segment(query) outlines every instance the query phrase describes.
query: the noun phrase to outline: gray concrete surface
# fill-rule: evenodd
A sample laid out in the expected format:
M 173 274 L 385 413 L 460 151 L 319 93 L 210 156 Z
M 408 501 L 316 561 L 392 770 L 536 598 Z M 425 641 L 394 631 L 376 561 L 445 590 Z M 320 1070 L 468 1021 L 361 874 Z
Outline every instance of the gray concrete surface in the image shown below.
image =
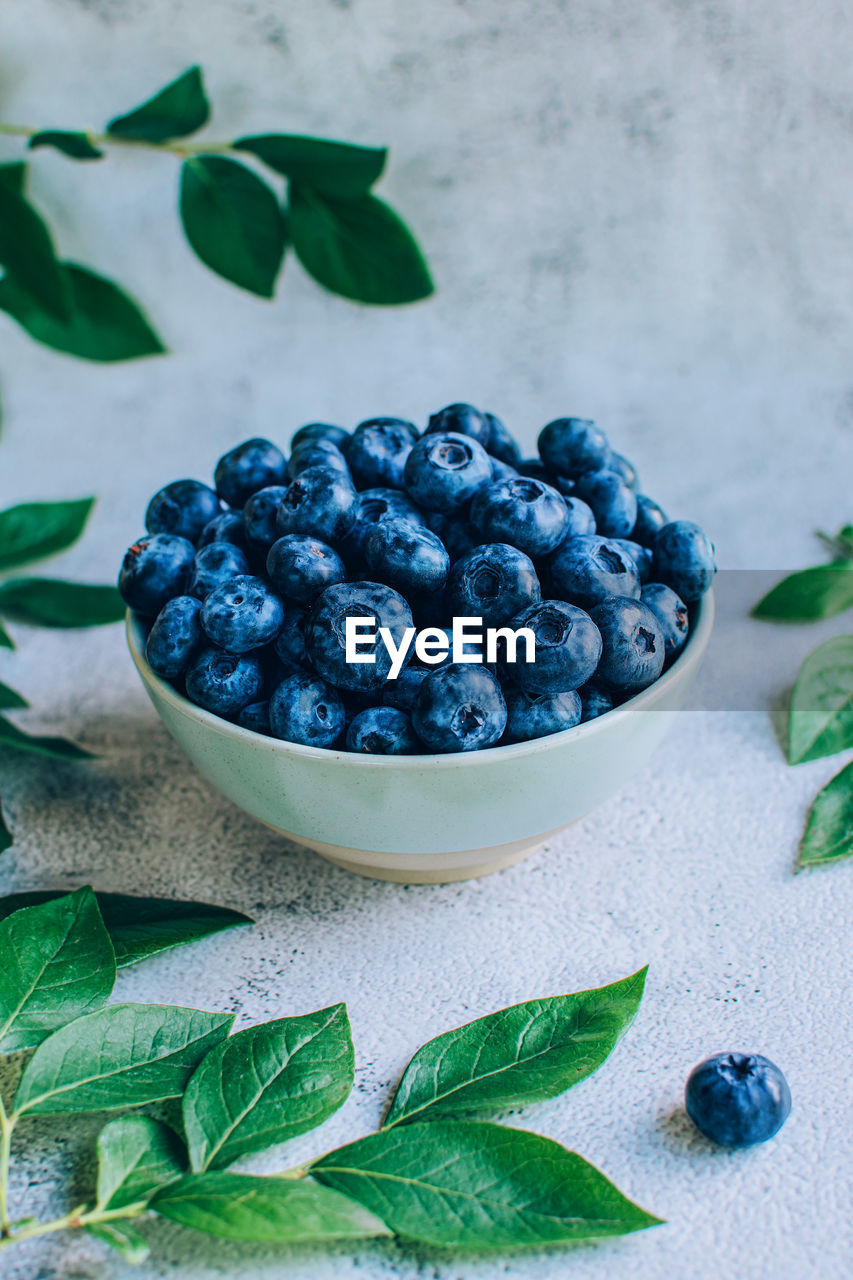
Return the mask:
M 596 415 L 640 466 L 648 492 L 711 530 L 727 569 L 795 567 L 814 556 L 811 529 L 851 519 L 853 111 L 851 13 L 843 4 L 550 2 L 393 4 L 388 0 L 318 0 L 311 5 L 215 0 L 6 0 L 0 13 L 0 118 L 47 126 L 98 125 L 197 59 L 205 67 L 216 108 L 215 136 L 279 127 L 392 145 L 385 191 L 414 225 L 429 255 L 440 291 L 428 304 L 371 312 L 323 294 L 289 262 L 277 301 L 265 305 L 210 277 L 185 249 L 174 214 L 176 172 L 170 158 L 116 155 L 104 166 L 77 166 L 44 152 L 33 163 L 32 191 L 55 225 L 62 250 L 122 279 L 146 304 L 173 351 L 168 358 L 106 370 L 44 352 L 0 322 L 0 378 L 6 420 L 0 450 L 0 501 L 97 492 L 101 500 L 86 541 L 55 565 L 65 573 L 106 580 L 138 531 L 148 494 L 172 476 L 207 473 L 222 450 L 250 432 L 282 438 L 311 417 L 351 424 L 376 412 L 424 416 L 450 399 L 467 398 L 498 411 L 532 445 L 538 425 L 561 411 Z M 668 1224 L 633 1238 L 561 1254 L 460 1264 L 389 1244 L 316 1253 L 245 1250 L 158 1225 L 148 1231 L 155 1253 L 137 1276 L 370 1278 L 548 1276 L 702 1280 L 722 1273 L 831 1280 L 849 1275 L 851 1245 L 849 924 L 853 866 L 792 877 L 795 848 L 810 799 L 839 761 L 786 769 L 766 710 L 690 713 L 636 782 L 525 865 L 472 885 L 409 889 L 357 880 L 281 843 L 213 795 L 155 721 L 115 629 L 70 636 L 17 632 L 21 652 L 2 659 L 3 675 L 33 700 L 26 724 L 69 733 L 103 756 L 85 769 L 3 760 L 2 794 L 19 839 L 0 867 L 0 889 L 92 881 L 105 888 L 205 897 L 252 911 L 259 923 L 122 975 L 122 996 L 239 1009 L 242 1023 L 347 999 L 359 1057 L 357 1090 L 321 1136 L 301 1139 L 287 1159 L 367 1131 L 413 1048 L 440 1029 L 518 999 L 606 981 L 651 961 L 648 993 L 635 1028 L 599 1075 L 523 1121 L 577 1148 Z M 715 1152 L 692 1132 L 679 1107 L 683 1080 L 695 1060 L 722 1047 L 762 1050 L 786 1069 L 796 1109 L 777 1141 L 752 1153 Z M 90 1124 L 22 1129 L 14 1196 L 21 1213 L 63 1207 L 55 1170 L 85 1181 Z M 92 1241 L 61 1237 L 2 1261 L 9 1280 L 60 1276 L 123 1280 L 130 1272 Z

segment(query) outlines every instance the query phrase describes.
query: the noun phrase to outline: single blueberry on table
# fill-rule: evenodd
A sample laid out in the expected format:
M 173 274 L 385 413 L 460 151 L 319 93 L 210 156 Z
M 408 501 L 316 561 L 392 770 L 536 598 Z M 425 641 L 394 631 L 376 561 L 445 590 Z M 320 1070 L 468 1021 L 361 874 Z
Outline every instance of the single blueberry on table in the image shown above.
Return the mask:
M 651 576 L 653 564 L 653 558 L 651 550 L 632 540 L 620 538 L 609 539 L 622 550 L 633 562 L 641 585 L 649 581 Z
M 412 613 L 404 597 L 385 584 L 367 581 L 335 584 L 325 589 L 310 609 L 305 620 L 304 632 L 307 655 L 312 665 L 321 676 L 340 689 L 366 693 L 379 689 L 387 679 L 392 663 L 387 647 L 378 634 L 379 627 L 385 627 L 389 630 L 395 646 L 400 646 L 406 629 L 413 627 Z M 346 624 L 349 617 L 371 619 L 375 638 L 372 644 L 363 641 L 358 651 L 361 656 L 374 656 L 375 662 L 347 663 L 346 658 Z M 404 665 L 410 660 L 412 650 L 410 646 Z
M 405 463 L 418 436 L 417 428 L 411 422 L 394 418 L 376 418 L 361 423 L 354 431 L 347 449 L 347 459 L 354 482 L 359 489 L 369 489 L 383 487 L 402 489 Z
M 203 600 L 214 589 L 234 576 L 249 572 L 249 563 L 246 553 L 237 545 L 229 541 L 215 541 L 201 548 L 196 552 L 187 584 L 187 592 Z
M 668 522 L 668 518 L 660 506 L 650 498 L 643 494 L 637 494 L 637 518 L 631 536 L 631 540 L 650 548 L 658 531 Z
M 502 668 L 510 679 L 526 692 L 533 694 L 554 694 L 577 689 L 586 683 L 595 672 L 602 654 L 602 638 L 596 625 L 584 610 L 562 600 L 544 600 L 520 612 L 509 622 L 512 629 L 529 628 L 535 636 L 535 656 L 532 662 L 528 659 L 527 646 L 523 638 L 516 643 L 515 662 L 509 662 L 505 642 L 501 648 Z
M 306 441 L 293 448 L 288 464 L 288 473 L 291 480 L 296 478 L 311 466 L 328 466 L 349 475 L 347 462 L 339 447 L 329 439 Z
M 490 416 L 484 414 L 472 405 L 465 403 L 454 403 L 431 415 L 426 429 L 425 434 L 442 434 L 453 433 L 463 435 L 474 439 L 487 450 L 492 436 L 493 426 Z
M 340 542 L 340 549 L 347 562 L 353 565 L 363 562 L 363 548 L 364 540 L 372 525 L 386 518 L 405 518 L 416 524 L 425 524 L 424 514 L 403 490 L 379 487 L 360 491 L 357 496 L 356 520 L 348 533 Z
M 389 705 L 369 707 L 357 713 L 349 724 L 346 734 L 346 745 L 348 750 L 360 753 L 390 755 L 403 755 L 416 754 L 420 749 L 420 743 L 413 729 L 410 716 L 404 711 Z
M 382 704 L 410 712 L 421 684 L 428 674 L 431 668 L 409 665 L 403 669 L 395 680 L 389 680 L 380 688 Z
M 214 644 L 201 650 L 190 665 L 186 675 L 186 693 L 194 703 L 215 714 L 227 717 L 234 716 L 244 707 L 260 698 L 264 682 L 262 661 L 258 655 L 228 653 Z
M 531 557 L 542 556 L 554 550 L 566 536 L 569 519 L 566 501 L 551 485 L 529 477 L 521 477 L 497 481 L 484 486 L 474 495 L 470 510 L 471 521 L 486 541 L 510 543 Z
M 618 691 L 637 692 L 647 687 L 659 678 L 665 659 L 665 642 L 663 628 L 652 610 L 640 600 L 626 597 L 610 597 L 591 609 L 590 615 L 600 632 L 603 646 L 601 659 L 596 674 L 598 680 Z
M 555 595 L 587 609 L 609 596 L 614 595 L 638 598 L 640 594 L 640 584 L 635 562 L 616 543 L 598 536 L 589 535 L 569 538 L 559 546 L 548 561 L 548 568 Z
M 240 727 L 268 736 L 271 732 L 269 713 L 269 700 L 262 700 L 247 705 L 240 710 L 237 717 L 237 722 Z
M 481 617 L 485 626 L 500 626 L 527 606 L 537 603 L 541 598 L 541 588 L 533 562 L 525 553 L 506 543 L 487 543 L 473 549 L 454 563 L 448 580 L 447 601 L 452 614 L 458 616 Z
M 153 671 L 163 679 L 176 680 L 183 676 L 196 653 L 206 641 L 200 625 L 201 601 L 192 596 L 180 595 L 168 600 L 158 614 L 149 632 L 146 643 L 146 658 Z
M 688 1115 L 703 1135 L 714 1142 L 727 1147 L 746 1147 L 769 1140 L 780 1130 L 791 1111 L 791 1093 L 784 1075 L 775 1064 L 763 1056 L 739 1053 L 721 1053 L 708 1058 L 693 1068 L 686 1083 L 685 1102 Z
M 450 566 L 450 558 L 440 538 L 427 527 L 412 522 L 405 518 L 385 518 L 372 525 L 364 540 L 364 555 L 370 576 L 394 586 L 402 592 L 436 592 L 444 589 Z
M 232 653 L 246 653 L 270 643 L 279 632 L 284 622 L 285 608 L 282 601 L 262 578 L 244 574 L 233 577 L 210 592 L 204 600 L 201 615 L 201 625 L 208 638 L 222 648 Z
M 276 522 L 278 509 L 287 490 L 284 486 L 275 485 L 260 489 L 249 498 L 243 507 L 243 519 L 248 545 L 253 548 L 264 549 L 269 548 L 278 536 Z
M 145 524 L 149 533 L 167 533 L 183 537 L 193 542 L 197 541 L 208 522 L 222 511 L 220 499 L 210 487 L 196 480 L 185 479 L 172 482 L 159 490 L 151 499 L 146 510 Z
M 275 737 L 302 745 L 328 748 L 336 744 L 344 732 L 346 721 L 344 704 L 337 690 L 323 680 L 305 673 L 296 673 L 285 678 L 274 691 L 269 702 L 270 727 Z
M 538 443 L 539 454 L 546 467 L 557 474 L 574 477 L 606 466 L 609 453 L 609 447 L 605 433 L 591 420 L 570 417 L 557 419 L 547 424 L 539 434 Z
M 309 662 L 305 645 L 304 628 L 306 613 L 305 609 L 288 601 L 285 604 L 285 617 L 282 626 L 273 643 L 273 649 L 286 674 L 305 668 Z
M 497 678 L 487 667 L 480 664 L 450 664 L 433 669 L 423 681 L 415 698 L 412 713 L 412 721 L 416 734 L 429 751 L 440 753 L 479 750 L 496 744 L 504 732 L 507 716 L 506 704 Z
M 655 579 L 668 585 L 688 604 L 697 602 L 710 588 L 716 569 L 714 547 L 702 529 L 691 521 L 673 521 L 663 526 L 656 535 L 652 546 L 653 554 L 653 568 Z
M 508 685 L 503 688 L 508 713 L 504 741 L 510 743 L 525 741 L 551 735 L 576 726 L 580 723 L 582 710 L 581 699 L 576 691 L 568 691 L 555 694 L 531 694 Z
M 491 456 L 512 467 L 517 469 L 522 460 L 521 452 L 517 442 L 501 420 L 489 412 L 483 414 L 489 429 L 488 436 L 485 442 L 481 441 Z
M 666 656 L 668 660 L 677 655 L 685 645 L 689 632 L 689 613 L 686 605 L 672 589 L 662 583 L 648 583 L 642 588 L 641 599 L 655 614 L 663 630 Z
M 627 538 L 634 528 L 637 515 L 637 497 L 615 470 L 601 469 L 579 476 L 573 493 L 586 502 L 594 514 L 597 532 L 602 536 L 616 538 Z
M 437 433 L 424 434 L 413 447 L 406 461 L 404 472 L 405 488 L 415 501 L 428 510 L 449 513 L 464 505 L 473 494 L 491 479 L 491 465 L 488 454 L 475 439 L 456 433 Z
M 222 456 L 216 466 L 214 474 L 216 489 L 221 498 L 233 508 L 242 508 L 249 497 L 259 489 L 272 485 L 280 485 L 286 483 L 287 473 L 286 459 L 280 449 L 270 441 L 262 438 L 253 438 L 242 443 Z
M 610 449 L 607 459 L 606 467 L 620 475 L 625 484 L 633 490 L 637 490 L 638 476 L 635 466 L 624 456 Z
M 197 541 L 197 547 L 201 548 L 215 542 L 223 541 L 233 543 L 245 551 L 247 546 L 245 527 L 242 514 L 234 511 L 227 511 L 215 516 L 206 524 Z
M 343 561 L 335 550 L 318 539 L 305 534 L 289 534 L 278 539 L 269 550 L 266 561 L 267 573 L 274 588 L 283 596 L 302 604 L 309 604 L 325 587 L 345 581 L 347 575 Z
M 170 534 L 152 534 L 138 540 L 125 551 L 118 579 L 118 589 L 125 603 L 133 610 L 143 615 L 154 617 L 171 597 L 185 592 L 196 553 L 193 544 L 185 538 Z
M 298 429 L 294 434 L 290 443 L 291 452 L 295 450 L 305 443 L 326 440 L 332 443 L 345 453 L 351 434 L 345 429 L 335 425 L 319 422 L 312 422 Z
M 324 467 L 311 467 L 290 483 L 283 496 L 277 515 L 277 531 L 279 536 L 291 533 L 306 533 L 333 544 L 347 534 L 355 522 L 357 511 L 357 495 L 349 476 L 332 468 Z
M 581 722 L 587 722 L 607 713 L 616 706 L 612 692 L 591 681 L 578 691 L 581 698 L 582 708 Z

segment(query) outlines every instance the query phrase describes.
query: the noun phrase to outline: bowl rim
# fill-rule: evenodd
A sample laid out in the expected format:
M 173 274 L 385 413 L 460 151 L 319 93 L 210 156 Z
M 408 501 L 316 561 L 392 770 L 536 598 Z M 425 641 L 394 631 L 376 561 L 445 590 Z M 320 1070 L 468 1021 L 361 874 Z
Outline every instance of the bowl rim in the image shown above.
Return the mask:
M 238 741 L 243 740 L 285 756 L 291 755 L 330 763 L 336 761 L 354 768 L 381 769 L 466 768 L 485 767 L 492 762 L 513 760 L 553 749 L 577 739 L 608 731 L 638 711 L 652 711 L 673 685 L 690 680 L 703 656 L 712 630 L 715 608 L 713 591 L 709 590 L 693 608 L 693 621 L 687 643 L 671 667 L 654 683 L 614 709 L 592 720 L 540 738 L 467 752 L 429 753 L 414 755 L 376 755 L 309 746 L 261 734 L 242 727 L 196 705 L 153 671 L 145 658 L 142 621 L 131 609 L 126 611 L 126 637 L 131 657 L 144 684 L 155 690 L 158 696 L 178 711 L 221 736 Z

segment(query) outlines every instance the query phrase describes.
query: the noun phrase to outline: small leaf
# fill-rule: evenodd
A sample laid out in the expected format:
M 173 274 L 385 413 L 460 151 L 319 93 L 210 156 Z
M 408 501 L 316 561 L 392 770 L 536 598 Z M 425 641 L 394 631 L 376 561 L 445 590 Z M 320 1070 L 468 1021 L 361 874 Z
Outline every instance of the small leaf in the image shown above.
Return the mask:
M 802 867 L 831 863 L 853 855 L 853 761 L 830 780 L 817 796 L 810 811 L 800 846 L 799 861 Z
M 356 301 L 375 304 L 394 305 L 423 299 L 433 292 L 433 285 L 426 264 L 412 235 L 395 213 L 376 197 L 368 195 L 349 201 L 336 200 L 320 194 L 311 188 L 290 182 L 289 227 L 294 248 L 304 268 L 322 285 L 333 292 Z
M 0 682 L 0 710 L 23 709 L 29 705 L 26 699 L 10 687 L 2 682 Z
M 234 142 L 234 149 L 249 152 L 275 171 L 325 194 L 348 199 L 366 194 L 382 173 L 387 157 L 387 148 L 371 148 L 340 142 L 292 134 L 270 134 L 244 137 Z
M 352 1090 L 354 1055 L 345 1005 L 339 1004 L 312 1014 L 280 1019 L 242 1030 L 212 1050 L 198 1067 L 186 1089 L 183 1104 L 183 1119 L 193 1171 L 224 1167 L 242 1157 L 284 1141 L 318 1126 L 341 1106 Z
M 790 708 L 788 762 L 794 764 L 822 758 L 853 746 L 853 636 L 837 636 L 823 643 L 805 659 L 798 674 L 792 695 Z
M 632 976 L 597 989 L 525 1002 L 486 1016 L 434 1038 L 417 1051 L 403 1075 L 385 1123 L 386 1127 L 405 1121 L 498 1112 L 553 1098 L 593 1073 L 603 1063 L 636 1016 L 643 993 L 647 967 Z
M 54 148 L 67 157 L 80 161 L 99 160 L 105 153 L 96 147 L 85 132 L 80 132 L 53 130 L 43 130 L 31 136 L 28 143 L 28 149 L 33 150 L 44 147 Z
M 117 1252 L 123 1260 L 132 1265 L 139 1265 L 150 1256 L 150 1248 L 142 1235 L 131 1225 L 125 1221 L 106 1221 L 108 1222 L 86 1224 L 85 1230 L 89 1234 Z
M 776 584 L 752 609 L 752 615 L 758 619 L 791 622 L 803 622 L 819 620 L 834 616 L 853 606 L 853 563 L 846 560 L 838 560 L 830 564 L 813 567 L 793 573 Z
M 23 503 L 0 511 L 0 572 L 10 569 L 64 550 L 75 542 L 82 532 L 95 501 L 94 497 L 68 501 Z
M 71 306 L 70 283 L 62 264 L 58 261 L 47 226 L 31 204 L 8 183 L 0 183 L 0 263 L 9 274 L 3 284 L 8 288 L 10 280 L 56 323 L 67 322 Z
M 0 185 L 5 185 L 19 195 L 23 196 L 26 188 L 27 166 L 25 162 L 17 161 L 0 165 Z
M 97 1139 L 98 1170 L 96 1207 L 101 1210 L 114 1209 L 147 1202 L 156 1191 L 169 1183 L 181 1178 L 186 1172 L 186 1154 L 178 1137 L 167 1126 L 152 1118 L 139 1115 L 119 1116 L 105 1125 Z
M 4 956 L 0 977 L 0 1052 L 6 1053 L 36 1047 L 58 1027 L 104 1004 L 114 987 L 116 972 L 114 953 L 91 887 L 86 886 L 51 903 L 24 908 L 0 922 L 0 955 Z
M 0 648 L 4 648 L 12 650 L 15 648 L 14 643 L 11 638 L 0 623 Z
M 187 136 L 202 128 L 209 120 L 210 110 L 204 87 L 201 69 L 195 65 L 132 112 L 113 119 L 107 126 L 107 134 L 126 139 L 158 143 Z
M 98 362 L 113 362 L 164 353 L 165 348 L 139 307 L 118 285 L 84 267 L 67 262 L 65 266 L 71 290 L 71 306 L 69 318 L 63 321 L 47 313 L 33 296 L 11 274 L 0 280 L 0 309 L 17 321 L 32 338 L 55 350 Z
M 85 1015 L 57 1031 L 41 1044 L 25 1068 L 18 1085 L 14 1106 L 17 1113 L 40 1114 L 68 1114 L 139 1106 L 182 1094 L 191 1074 L 205 1054 L 228 1034 L 234 1016 L 172 1006 L 133 1004 L 116 1004 Z
M 84 584 L 53 579 L 22 578 L 8 580 L 0 584 L 0 612 L 18 622 L 36 626 L 70 628 L 103 625 L 120 621 L 125 617 L 126 607 L 117 589 L 113 586 Z
M 225 1172 L 192 1175 L 158 1193 L 149 1206 L 160 1214 L 182 1225 L 225 1238 L 260 1243 L 298 1243 L 391 1235 L 384 1223 L 361 1205 L 310 1179 L 292 1180 Z
M 0 715 L 0 748 L 7 748 L 59 760 L 93 759 L 92 753 L 61 737 L 42 735 L 31 735 L 18 728 L 4 717 Z
M 13 845 L 14 840 L 13 836 L 6 822 L 2 807 L 0 804 L 0 855 Z
M 483 1122 L 436 1122 L 388 1128 L 326 1155 L 310 1167 L 313 1177 L 358 1201 L 384 1221 L 398 1235 L 430 1245 L 484 1252 L 561 1244 L 637 1231 L 660 1221 L 624 1197 L 603 1174 L 577 1154 L 538 1134 Z
M 244 165 L 218 156 L 199 156 L 186 161 L 182 169 L 180 209 L 183 226 L 189 243 L 202 262 L 227 280 L 261 297 L 272 298 L 285 249 L 285 222 L 275 195 L 266 184 Z

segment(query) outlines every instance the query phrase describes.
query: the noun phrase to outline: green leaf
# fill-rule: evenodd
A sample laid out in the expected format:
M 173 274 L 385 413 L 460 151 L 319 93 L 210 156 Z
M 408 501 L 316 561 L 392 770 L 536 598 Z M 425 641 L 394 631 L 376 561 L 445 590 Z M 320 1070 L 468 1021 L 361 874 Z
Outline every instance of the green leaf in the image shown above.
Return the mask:
M 201 1063 L 187 1086 L 183 1102 L 183 1119 L 193 1171 L 225 1167 L 244 1156 L 289 1139 L 319 1125 L 341 1106 L 353 1088 L 354 1054 L 345 1004 L 338 1004 L 312 1014 L 276 1020 L 242 1030 L 212 1050 Z
M 73 544 L 81 534 L 95 502 L 94 497 L 79 500 L 23 503 L 0 511 L 0 571 L 5 571 L 59 552 Z
M 0 185 L 5 185 L 22 197 L 26 189 L 27 167 L 25 162 L 17 161 L 0 165 Z
M 752 615 L 758 619 L 791 622 L 803 622 L 819 620 L 834 616 L 853 606 L 853 563 L 846 560 L 837 560 L 830 564 L 813 567 L 793 573 L 780 581 L 753 607 Z
M 486 1016 L 434 1038 L 417 1051 L 403 1075 L 385 1122 L 385 1128 L 404 1121 L 499 1112 L 553 1098 L 593 1073 L 603 1063 L 636 1016 L 644 989 L 647 968 L 608 986 L 572 994 L 527 1001 Z
M 853 636 L 837 636 L 823 643 L 805 659 L 798 674 L 791 698 L 789 730 L 788 763 L 793 764 L 814 760 L 853 747 Z
M 361 1205 L 310 1179 L 292 1180 L 225 1172 L 192 1175 L 158 1193 L 149 1206 L 158 1213 L 182 1225 L 225 1238 L 260 1243 L 298 1243 L 391 1235 L 384 1223 Z
M 321 194 L 309 187 L 290 182 L 289 227 L 294 248 L 304 268 L 322 285 L 331 291 L 356 301 L 375 304 L 396 305 L 425 298 L 434 290 L 426 264 L 412 235 L 395 213 L 374 196 L 366 195 L 351 201 L 337 200 Z
M 13 845 L 14 840 L 13 836 L 6 822 L 2 807 L 0 804 L 0 855 Z
M 167 1184 L 181 1178 L 186 1173 L 186 1153 L 176 1134 L 165 1125 L 147 1116 L 129 1115 L 118 1117 L 105 1125 L 97 1139 L 98 1170 L 96 1207 L 101 1210 L 114 1209 L 147 1202 L 155 1192 Z
M 109 1222 L 87 1224 L 85 1230 L 89 1234 L 117 1252 L 123 1260 L 132 1265 L 138 1265 L 145 1261 L 150 1254 L 150 1248 L 142 1235 L 131 1225 L 124 1221 L 107 1221 Z
M 438 1122 L 388 1128 L 330 1153 L 310 1166 L 313 1177 L 356 1200 L 387 1223 L 396 1234 L 429 1245 L 482 1252 L 552 1245 L 637 1231 L 661 1221 L 631 1202 L 591 1164 L 554 1141 L 534 1133 L 483 1122 Z
M 830 780 L 817 796 L 810 811 L 800 846 L 799 857 L 800 865 L 804 867 L 830 863 L 853 855 L 853 761 Z
M 116 969 L 114 953 L 91 887 L 85 886 L 71 894 L 45 904 L 24 908 L 0 922 L 0 955 L 4 956 L 0 976 L 0 1052 L 6 1053 L 36 1047 L 57 1028 L 104 1004 L 115 985 Z
M 0 682 L 0 710 L 23 709 L 29 705 L 25 698 L 3 682 Z
M 94 145 L 87 133 L 78 131 L 43 130 L 30 137 L 28 144 L 30 150 L 46 147 L 55 149 L 67 157 L 80 161 L 99 160 L 105 153 Z
M 93 585 L 53 579 L 19 578 L 0 583 L 0 612 L 18 622 L 30 625 L 63 628 L 73 628 L 103 625 L 120 621 L 125 617 L 126 607 L 117 589 L 110 585 Z
M 143 104 L 129 113 L 113 119 L 107 126 L 107 134 L 131 140 L 158 143 L 187 136 L 202 128 L 209 120 L 210 110 L 204 87 L 201 69 L 195 65 Z
M 233 909 L 194 901 L 139 897 L 125 894 L 98 892 L 96 896 L 103 919 L 114 946 L 118 967 L 122 968 L 174 947 L 190 943 L 223 930 L 254 923 L 251 918 Z M 12 894 L 0 899 L 0 920 L 21 906 L 52 900 L 61 895 L 62 891 L 42 890 Z
M 818 530 L 816 535 L 831 551 L 837 557 L 848 559 L 853 558 L 853 525 L 845 524 L 834 537 Z
M 54 323 L 67 322 L 71 306 L 70 283 L 62 264 L 58 261 L 47 226 L 32 205 L 8 183 L 0 183 L 0 263 L 9 273 L 2 285 L 14 280 L 17 288 L 31 298 L 35 307 L 43 310 Z
M 233 143 L 234 149 L 249 152 L 278 173 L 328 195 L 349 199 L 366 194 L 382 173 L 387 157 L 387 148 L 370 148 L 341 142 L 290 134 L 268 134 L 240 138 Z
M 42 1043 L 28 1063 L 19 1082 L 14 1104 L 16 1112 L 32 1114 L 67 1114 L 139 1106 L 182 1094 L 191 1074 L 205 1054 L 228 1034 L 234 1016 L 172 1006 L 133 1004 L 115 1004 L 86 1015 L 61 1028 Z
M 2 625 L 0 625 L 0 648 L 6 648 L 12 650 L 15 648 L 14 643 Z
M 0 748 L 8 748 L 63 761 L 94 758 L 92 753 L 61 737 L 42 735 L 29 735 L 0 715 Z
M 53 349 L 96 362 L 114 362 L 164 353 L 165 348 L 138 305 L 116 284 L 82 266 L 65 263 L 71 291 L 71 311 L 68 319 L 63 321 L 47 313 L 33 296 L 11 274 L 0 280 L 0 309 L 16 320 L 32 338 Z
M 180 197 L 180 212 L 185 233 L 191 246 L 202 262 L 225 279 L 259 296 L 272 298 L 285 249 L 285 222 L 275 195 L 266 184 L 244 165 L 217 156 L 199 156 L 188 160 L 183 164 Z

